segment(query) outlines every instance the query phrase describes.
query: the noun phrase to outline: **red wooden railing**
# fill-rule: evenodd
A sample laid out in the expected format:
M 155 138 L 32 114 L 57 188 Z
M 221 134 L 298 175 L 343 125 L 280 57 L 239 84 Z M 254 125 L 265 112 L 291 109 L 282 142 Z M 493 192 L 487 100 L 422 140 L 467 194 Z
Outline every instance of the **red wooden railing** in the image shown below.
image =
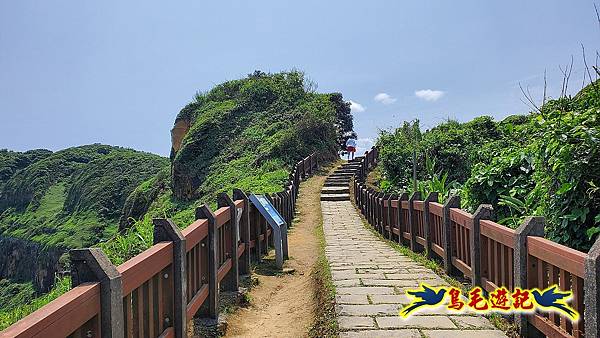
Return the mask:
M 380 193 L 365 184 L 365 178 L 369 171 L 376 163 L 376 148 L 365 154 L 361 161 L 363 171 L 353 181 L 354 201 L 369 223 L 386 237 L 406 245 L 414 242 L 418 244 L 415 250 L 420 251 L 427 247 L 431 248 L 428 256 L 443 260 L 448 272 L 457 272 L 489 292 L 501 286 L 513 291 L 519 278 L 525 278 L 526 283 L 520 287 L 532 289 L 536 288 L 542 290 L 551 285 L 558 285 L 561 290 L 569 290 L 573 292 L 573 298 L 570 305 L 580 314 L 580 319 L 575 323 L 563 315 L 538 312 L 525 316 L 527 321 L 544 335 L 551 337 L 584 337 L 586 318 L 590 314 L 584 310 L 584 298 L 594 296 L 585 293 L 587 283 L 596 283 L 596 280 L 586 280 L 585 262 L 588 254 L 564 246 L 538 236 L 525 235 L 523 251 L 526 257 L 526 269 L 517 277 L 516 254 L 519 236 L 516 231 L 487 219 L 480 219 L 454 205 L 444 205 L 435 201 L 419 200 L 410 200 L 406 194 L 389 200 L 385 203 L 377 203 Z M 389 224 L 375 216 L 383 212 L 390 215 Z M 476 228 L 479 233 L 479 238 L 472 238 Z M 427 224 L 424 212 L 427 208 L 429 215 Z M 478 253 L 473 246 L 474 242 L 479 245 Z M 475 280 L 475 270 L 480 272 Z
M 264 218 L 241 192 L 242 197 L 232 201 L 233 205 L 219 207 L 212 215 L 209 209 L 197 215 L 204 215 L 181 231 L 181 243 L 185 241 L 181 267 L 176 266 L 176 241 L 158 241 L 155 233 L 156 244 L 116 268 L 107 263 L 120 277 L 120 290 L 103 290 L 103 281 L 79 284 L 66 293 L 0 333 L 0 337 L 106 337 L 118 325 L 121 332 L 115 335 L 129 337 L 182 337 L 187 335 L 185 326 L 188 320 L 199 314 L 200 309 L 211 305 L 214 313 L 218 304 L 209 303 L 210 297 L 218 297 L 219 283 L 233 278 L 234 266 L 240 265 L 239 274 L 248 273 L 250 259 L 259 260 L 272 245 L 271 232 Z M 290 175 L 290 179 L 282 192 L 268 196 L 287 223 L 291 226 L 300 181 L 314 172 L 318 164 L 314 154 L 297 163 Z M 108 291 L 122 295 L 118 303 L 113 299 L 108 306 L 122 310 L 122 323 L 110 323 L 104 328 L 102 322 L 102 294 Z M 178 289 L 186 290 L 179 299 L 184 299 L 183 312 L 177 314 Z M 186 288 L 175 286 L 178 267 L 184 272 L 181 279 Z M 214 261 L 210 261 L 212 245 L 215 249 Z M 210 238 L 211 226 L 215 228 L 214 240 Z M 211 263 L 216 265 L 215 273 L 211 272 Z M 241 220 L 237 221 L 238 210 L 242 213 Z M 178 328 L 176 322 L 182 323 Z

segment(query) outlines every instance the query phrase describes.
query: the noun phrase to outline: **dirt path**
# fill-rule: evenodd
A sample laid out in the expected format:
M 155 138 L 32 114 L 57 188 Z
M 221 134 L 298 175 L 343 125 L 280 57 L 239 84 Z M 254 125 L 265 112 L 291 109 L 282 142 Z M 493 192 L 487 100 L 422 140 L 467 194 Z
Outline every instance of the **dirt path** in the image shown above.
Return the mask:
M 228 319 L 229 324 L 226 337 L 305 337 L 313 321 L 315 305 L 313 297 L 315 285 L 311 275 L 311 270 L 317 260 L 319 247 L 315 231 L 321 222 L 320 191 L 326 176 L 316 175 L 301 184 L 296 217 L 288 238 L 289 253 L 290 259 L 286 262 L 284 267 L 295 269 L 294 274 L 276 275 L 257 269 L 252 277 L 258 277 L 259 283 L 250 291 L 251 305 L 245 308 L 241 308 Z

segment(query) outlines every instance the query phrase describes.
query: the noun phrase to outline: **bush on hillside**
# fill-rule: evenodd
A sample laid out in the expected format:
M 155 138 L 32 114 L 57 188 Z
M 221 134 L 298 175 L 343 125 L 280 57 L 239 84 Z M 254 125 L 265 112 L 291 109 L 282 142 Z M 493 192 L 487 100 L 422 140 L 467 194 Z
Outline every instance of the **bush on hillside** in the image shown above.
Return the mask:
M 449 180 L 462 184 L 463 206 L 472 211 L 480 204 L 489 203 L 494 206 L 496 218 L 502 223 L 516 228 L 527 215 L 544 215 L 547 221 L 546 231 L 548 237 L 560 243 L 585 251 L 590 247 L 600 230 L 600 161 L 600 122 L 600 83 L 596 82 L 589 85 L 574 97 L 565 97 L 547 102 L 539 112 L 520 116 L 510 116 L 499 122 L 495 122 L 488 117 L 480 117 L 466 123 L 450 121 L 423 133 L 422 138 L 416 147 L 418 154 L 418 177 L 425 183 L 432 182 L 425 165 L 427 159 L 436 162 L 436 170 L 448 175 Z M 410 154 L 413 148 L 401 131 L 406 128 L 406 124 L 394 132 L 383 132 L 378 140 L 384 183 L 387 189 L 412 189 L 409 184 L 412 173 Z

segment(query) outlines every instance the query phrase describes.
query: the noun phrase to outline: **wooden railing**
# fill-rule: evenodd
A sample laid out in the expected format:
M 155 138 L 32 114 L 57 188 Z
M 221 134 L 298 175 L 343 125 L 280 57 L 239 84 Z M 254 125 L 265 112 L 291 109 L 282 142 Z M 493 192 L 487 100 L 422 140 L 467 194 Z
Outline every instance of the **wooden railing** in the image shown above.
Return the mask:
M 362 162 L 363 172 L 355 177 L 353 184 L 354 202 L 371 225 L 385 237 L 410 247 L 413 251 L 426 253 L 428 257 L 443 261 L 447 274 L 458 274 L 470 280 L 474 286 L 480 286 L 489 292 L 501 286 L 513 291 L 515 287 L 541 290 L 556 284 L 562 290 L 573 291 L 571 306 L 581 315 L 577 323 L 562 315 L 539 312 L 528 315 L 516 315 L 515 319 L 521 334 L 526 337 L 536 330 L 549 337 L 599 337 L 598 323 L 600 303 L 599 287 L 600 279 L 600 240 L 596 242 L 588 254 L 567 247 L 543 238 L 544 232 L 544 219 L 540 217 L 530 217 L 516 231 L 492 221 L 493 211 L 489 205 L 481 205 L 473 215 L 460 208 L 460 199 L 455 195 L 443 204 L 437 202 L 437 194 L 433 193 L 423 200 L 417 192 L 409 197 L 406 193 L 400 196 L 378 192 L 364 182 L 369 170 L 376 164 L 377 149 L 366 152 Z
M 206 205 L 196 208 L 196 221 L 181 230 L 169 219 L 154 219 L 154 245 L 140 254 L 117 267 L 112 265 L 101 250 L 96 248 L 75 250 L 71 251 L 73 288 L 66 293 L 0 333 L 1 337 L 187 337 L 187 324 L 194 316 L 217 318 L 219 291 L 238 291 L 238 275 L 250 273 L 250 261 L 260 261 L 272 245 L 271 231 L 266 221 L 242 191 L 235 189 L 232 198 L 222 193 L 218 199 L 218 209 L 214 212 Z M 267 195 L 289 226 L 292 222 L 300 181 L 314 172 L 318 165 L 314 153 L 296 164 L 283 191 Z

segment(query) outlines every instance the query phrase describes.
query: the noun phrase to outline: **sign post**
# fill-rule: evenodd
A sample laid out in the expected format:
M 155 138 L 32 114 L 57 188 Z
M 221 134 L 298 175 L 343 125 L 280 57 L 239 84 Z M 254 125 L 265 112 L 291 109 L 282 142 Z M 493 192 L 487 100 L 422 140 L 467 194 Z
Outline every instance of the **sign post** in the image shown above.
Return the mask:
M 252 194 L 248 198 L 266 220 L 273 230 L 273 240 L 275 248 L 276 258 L 276 266 L 281 269 L 283 266 L 283 259 L 288 257 L 287 234 L 287 225 L 283 218 L 268 199 L 263 195 L 256 195 Z

